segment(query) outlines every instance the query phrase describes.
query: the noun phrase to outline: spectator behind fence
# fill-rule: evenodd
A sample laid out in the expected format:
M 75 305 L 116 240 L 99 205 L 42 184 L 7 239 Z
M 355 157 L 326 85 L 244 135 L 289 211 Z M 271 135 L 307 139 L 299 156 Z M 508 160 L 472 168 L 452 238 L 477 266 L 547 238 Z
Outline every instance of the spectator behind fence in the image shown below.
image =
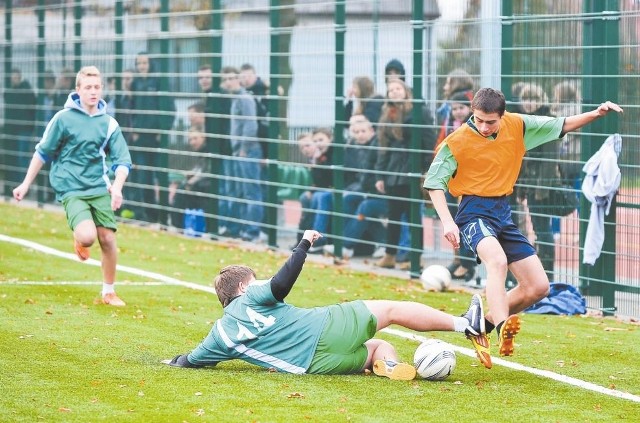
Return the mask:
M 575 133 L 566 134 L 560 143 L 559 158 L 568 161 L 559 165 L 561 175 L 565 184 L 579 188 L 580 184 L 582 165 L 580 157 L 581 151 L 579 130 Z M 579 85 L 579 81 L 575 80 L 567 80 L 556 84 L 553 88 L 552 104 L 550 111 L 552 116 L 567 116 L 579 114 L 581 110 L 581 97 Z
M 388 82 L 386 99 L 377 133 L 380 146 L 377 157 L 375 169 L 378 173 L 376 185 L 377 192 L 388 195 L 389 209 L 388 241 L 385 254 L 375 265 L 385 268 L 394 268 L 396 264 L 396 258 L 400 237 L 400 223 L 403 213 L 410 217 L 411 202 L 409 201 L 411 193 L 410 188 L 410 183 L 419 183 L 407 176 L 410 172 L 410 154 L 420 154 L 420 162 L 425 171 L 430 165 L 436 136 L 433 126 L 433 120 L 425 104 L 416 107 L 422 107 L 421 113 L 423 121 L 420 133 L 419 148 L 420 152 L 409 152 L 411 142 L 413 98 L 411 91 L 399 78 Z
M 74 91 L 74 86 L 76 75 L 74 69 L 65 67 L 61 71 L 58 77 L 56 85 L 56 90 L 55 105 L 58 110 L 64 107 L 68 98 L 69 94 Z
M 169 194 L 168 198 L 169 204 L 172 208 L 171 219 L 172 225 L 181 229 L 190 229 L 184 226 L 185 220 L 185 209 L 201 210 L 203 212 L 207 212 L 207 199 L 206 194 L 209 194 L 210 188 L 210 170 L 211 161 L 205 154 L 207 151 L 207 140 L 202 128 L 194 127 L 189 130 L 188 136 L 189 156 L 184 160 L 190 164 L 187 166 L 189 169 L 173 180 L 169 186 Z
M 385 67 L 385 83 L 388 84 L 392 80 L 399 79 L 403 82 L 405 82 L 406 75 L 405 68 L 401 61 L 394 58 L 387 63 Z
M 104 99 L 107 105 L 107 114 L 115 118 L 115 112 L 117 92 L 116 79 L 113 75 L 106 78 L 106 82 L 104 92 L 105 92 Z
M 11 70 L 9 87 L 4 90 L 4 140 L 5 150 L 3 154 L 7 168 L 4 187 L 4 195 L 9 198 L 13 196 L 12 191 L 13 187 L 20 183 L 22 174 L 20 169 L 26 168 L 33 153 L 34 141 L 34 132 L 36 125 L 36 115 L 37 101 L 35 93 L 31 85 L 22 75 L 22 71 L 16 67 Z
M 134 75 L 134 71 L 131 69 L 125 69 L 121 76 L 121 81 L 120 92 L 117 94 L 115 104 L 116 112 L 116 119 L 120 124 L 127 141 L 131 138 L 130 136 L 133 126 L 132 118 L 133 96 L 131 89 Z
M 347 101 L 345 106 L 346 120 L 350 120 L 353 115 L 364 115 L 373 126 L 374 124 L 374 129 L 380 118 L 382 106 L 384 101 L 384 97 L 376 93 L 374 83 L 372 79 L 366 76 L 359 76 L 353 79 L 351 87 L 346 95 Z
M 399 244 L 400 248 L 396 257 L 396 262 L 401 269 L 407 269 L 410 267 L 409 256 L 409 252 L 406 248 L 410 247 L 411 242 L 409 225 L 408 224 L 409 216 L 407 213 L 403 213 L 401 219 L 400 239 Z M 392 59 L 385 65 L 385 85 L 388 87 L 389 82 L 399 79 L 410 89 L 406 82 L 406 74 L 404 64 L 396 59 Z M 385 253 L 385 247 L 377 248 L 373 255 L 374 258 L 382 258 Z M 384 96 L 381 105 L 384 105 Z M 377 124 L 373 126 L 377 129 Z
M 207 151 L 214 155 L 210 160 L 216 162 L 216 166 L 211 166 L 212 172 L 217 173 L 218 215 L 207 219 L 207 228 L 213 229 L 213 219 L 217 219 L 218 229 L 218 234 L 225 236 L 240 236 L 240 225 L 236 222 L 227 221 L 229 206 L 227 192 L 232 189 L 227 186 L 235 186 L 235 182 L 230 180 L 232 170 L 231 149 L 229 138 L 230 130 L 229 121 L 231 99 L 219 91 L 214 92 L 213 81 L 213 73 L 210 65 L 204 64 L 198 69 L 197 76 L 201 91 L 204 95 L 205 131 L 207 138 Z
M 581 143 L 579 131 L 575 133 L 566 134 L 560 143 L 558 157 L 562 160 L 559 164 L 560 175 L 565 187 L 573 187 L 576 191 L 577 203 L 579 211 L 579 193 L 582 183 L 582 170 L 583 164 L 581 160 Z M 580 113 L 581 109 L 581 96 L 578 80 L 566 80 L 554 85 L 553 90 L 551 112 L 552 116 L 567 116 Z M 552 228 L 554 239 L 559 241 L 561 229 L 560 218 L 555 215 L 552 219 Z
M 55 87 L 56 79 L 55 74 L 50 70 L 46 70 L 43 76 L 43 89 L 38 96 L 38 105 L 36 115 L 36 134 L 43 134 L 45 127 L 59 109 L 55 105 L 55 100 L 56 91 Z M 55 201 L 55 196 L 48 177 L 44 177 L 39 180 L 44 191 L 43 195 L 38 200 L 51 203 Z M 44 168 L 49 171 L 50 166 L 45 164 Z
M 351 116 L 349 130 L 350 136 L 345 146 L 344 161 L 345 174 L 344 172 L 345 185 L 343 197 L 343 211 L 347 216 L 344 228 L 344 245 L 342 251 L 342 258 L 347 260 L 356 254 L 367 255 L 372 253 L 374 245 L 386 242 L 386 230 L 379 219 L 388 214 L 388 203 L 386 199 L 369 196 L 376 193 L 376 174 L 370 171 L 376 166 L 378 141 L 371 122 L 364 115 L 359 114 Z M 324 250 L 327 254 L 334 255 L 334 245 L 324 245 Z M 359 243 L 365 239 L 368 243 Z
M 157 205 L 161 206 L 159 189 L 158 172 L 162 164 L 161 156 L 158 150 L 161 146 L 161 139 L 162 133 L 172 128 L 174 118 L 175 106 L 172 99 L 161 93 L 163 89 L 161 79 L 155 74 L 157 71 L 147 52 L 140 52 L 135 59 L 136 71 L 131 87 L 133 95 L 132 102 L 133 115 L 132 120 L 133 129 L 129 143 L 132 148 L 132 159 L 136 170 L 133 174 L 133 182 L 141 185 L 131 192 L 133 199 L 144 204 L 136 208 L 136 219 L 154 223 L 167 223 L 158 221 L 160 215 Z
M 187 110 L 187 114 L 189 125 L 190 130 L 196 130 L 201 132 L 205 132 L 205 120 L 206 122 L 205 113 L 205 106 L 202 102 L 198 101 L 188 106 Z
M 262 149 L 263 157 L 267 159 L 269 151 L 269 119 L 268 121 L 269 113 L 267 96 L 269 89 L 269 85 L 258 76 L 253 65 L 246 63 L 241 66 L 239 75 L 240 83 L 248 93 L 252 95 L 256 105 L 256 112 L 258 127 L 258 135 Z
M 332 147 L 333 133 L 330 128 L 316 128 L 311 135 L 312 146 L 308 146 L 306 137 L 299 137 L 299 146 L 304 155 L 312 155 L 309 159 L 312 186 L 299 197 L 302 208 L 302 215 L 299 227 L 299 234 L 301 234 L 305 227 L 322 227 L 321 233 L 327 233 L 329 229 L 330 217 L 329 212 L 333 209 L 332 193 L 330 189 L 333 185 L 333 171 L 329 168 L 333 163 L 333 151 Z M 319 253 L 328 242 L 319 240 L 321 244 L 309 251 L 312 253 Z
M 234 184 L 230 184 L 232 189 L 226 193 L 228 197 L 240 200 L 232 201 L 230 205 L 229 216 L 238 217 L 243 220 L 241 234 L 242 240 L 256 242 L 260 240 L 261 230 L 260 225 L 262 221 L 264 212 L 263 199 L 261 162 L 263 158 L 261 145 L 257 139 L 257 124 L 256 105 L 254 99 L 240 84 L 238 69 L 228 66 L 221 69 L 221 89 L 231 97 L 230 130 L 230 140 L 233 158 L 231 175 L 239 180 Z
M 442 141 L 449 134 L 454 130 L 452 120 L 452 109 L 451 100 L 453 96 L 459 94 L 463 95 L 470 104 L 474 94 L 474 82 L 470 75 L 465 71 L 461 69 L 455 69 L 447 75 L 443 89 L 443 95 L 445 100 L 436 111 L 436 116 L 437 122 L 440 126 L 438 137 L 436 143 L 436 148 Z
M 551 219 L 549 215 L 551 211 L 551 187 L 561 185 L 557 160 L 558 148 L 557 143 L 545 143 L 528 151 L 524 160 L 517 183 L 521 186 L 517 193 L 517 200 L 521 203 L 526 200 L 527 207 L 530 215 L 532 227 L 535 234 L 535 245 L 537 253 L 550 280 L 553 280 L 555 257 L 555 243 L 551 227 Z M 551 116 L 549 98 L 540 85 L 530 82 L 523 85 L 519 93 L 520 97 L 516 112 L 523 114 L 541 116 Z
M 52 70 L 46 70 L 43 76 L 43 89 L 39 96 L 37 112 L 36 116 L 37 124 L 36 134 L 42 133 L 47 124 L 59 109 L 55 106 L 55 99 L 56 91 L 55 87 L 56 77 Z

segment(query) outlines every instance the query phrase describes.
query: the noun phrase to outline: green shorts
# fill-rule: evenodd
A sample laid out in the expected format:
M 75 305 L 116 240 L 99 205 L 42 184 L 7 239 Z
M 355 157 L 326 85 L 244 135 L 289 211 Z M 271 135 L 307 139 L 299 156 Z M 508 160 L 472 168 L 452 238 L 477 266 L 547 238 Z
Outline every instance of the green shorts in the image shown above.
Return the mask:
M 93 220 L 95 225 L 111 229 L 115 231 L 117 230 L 115 215 L 111 207 L 111 196 L 108 194 L 103 195 L 82 197 L 70 197 L 63 200 L 63 206 L 65 210 L 69 227 L 74 230 L 81 221 L 88 220 Z
M 348 374 L 362 372 L 368 356 L 368 352 L 364 343 L 373 337 L 377 330 L 377 320 L 362 300 L 350 302 L 329 306 L 329 317 L 321 335 L 312 361 L 307 371 L 310 374 Z

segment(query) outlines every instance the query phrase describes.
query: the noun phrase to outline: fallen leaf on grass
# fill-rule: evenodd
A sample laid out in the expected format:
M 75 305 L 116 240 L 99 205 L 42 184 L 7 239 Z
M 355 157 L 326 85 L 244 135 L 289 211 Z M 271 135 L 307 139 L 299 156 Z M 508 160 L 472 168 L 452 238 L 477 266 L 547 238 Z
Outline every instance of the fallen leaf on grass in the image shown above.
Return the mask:
M 304 395 L 298 392 L 294 392 L 288 395 L 287 394 L 287 398 L 305 398 Z
M 71 412 L 71 409 L 69 408 L 64 407 L 60 407 L 58 410 L 58 411 L 63 412 Z

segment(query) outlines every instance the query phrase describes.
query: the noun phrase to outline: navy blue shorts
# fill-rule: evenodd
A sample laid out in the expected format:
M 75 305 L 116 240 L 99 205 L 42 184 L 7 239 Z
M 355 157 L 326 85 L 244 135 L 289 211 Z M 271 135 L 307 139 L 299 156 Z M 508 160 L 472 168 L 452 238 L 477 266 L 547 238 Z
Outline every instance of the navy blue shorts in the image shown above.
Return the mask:
M 509 264 L 536 254 L 536 250 L 513 222 L 508 197 L 504 196 L 500 197 L 463 196 L 456 215 L 455 221 L 460 230 L 461 238 L 465 245 L 475 253 L 479 264 L 476 248 L 479 242 L 485 237 L 492 236 L 496 238 L 504 250 Z

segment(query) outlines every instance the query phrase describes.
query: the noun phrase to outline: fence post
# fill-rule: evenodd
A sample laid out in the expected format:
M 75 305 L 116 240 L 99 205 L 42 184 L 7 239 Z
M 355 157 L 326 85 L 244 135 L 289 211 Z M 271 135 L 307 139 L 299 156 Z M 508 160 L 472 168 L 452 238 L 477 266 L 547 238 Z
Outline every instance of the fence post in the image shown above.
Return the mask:
M 158 165 L 161 171 L 157 172 L 158 183 L 160 187 L 159 192 L 159 199 L 160 207 L 158 211 L 158 221 L 163 225 L 167 224 L 168 210 L 167 211 L 168 201 L 168 155 L 167 151 L 169 143 L 169 135 L 165 131 L 160 135 L 159 158 Z M 169 95 L 168 77 L 169 63 L 168 64 L 169 46 L 170 40 L 168 36 L 169 32 L 169 0 L 161 0 L 160 20 L 162 37 L 160 45 L 160 63 L 161 83 L 160 88 L 164 96 Z M 169 110 L 161 110 L 163 114 Z
M 269 64 L 270 72 L 269 100 L 267 104 L 269 114 L 272 119 L 269 122 L 268 136 L 270 140 L 268 144 L 268 160 L 267 170 L 268 180 L 280 183 L 285 182 L 278 179 L 279 175 L 278 170 L 278 153 L 279 145 L 271 141 L 279 139 L 280 128 L 280 121 L 275 119 L 279 114 L 279 101 L 278 87 L 280 84 L 280 65 L 279 60 L 281 31 L 280 6 L 280 0 L 270 0 L 269 19 L 270 25 L 270 47 Z M 268 243 L 271 248 L 277 246 L 277 211 L 279 206 L 277 195 L 278 185 L 267 185 L 267 207 L 265 207 L 266 221 L 268 225 L 265 229 L 268 236 Z
M 117 0 L 115 4 L 115 11 L 114 22 L 116 39 L 115 42 L 115 70 L 116 92 L 116 96 L 121 86 L 121 80 L 123 68 L 124 41 L 123 38 L 123 17 L 124 13 L 123 0 Z
M 82 66 L 82 13 L 82 0 L 75 0 L 74 5 L 74 66 L 75 72 L 78 72 Z
M 501 89 L 508 101 L 512 100 L 511 89 L 513 82 L 513 55 L 512 51 L 513 43 L 513 5 L 511 1 L 502 2 L 502 33 L 501 48 L 502 52 L 501 57 Z
M 584 39 L 583 74 L 588 75 L 583 78 L 583 101 L 585 111 L 592 110 L 600 103 L 607 100 L 615 101 L 618 97 L 618 83 L 616 78 L 619 61 L 619 49 L 608 46 L 619 46 L 619 7 L 617 1 L 608 0 L 599 2 L 585 2 L 584 7 L 585 14 L 593 16 L 584 22 Z M 616 281 L 616 205 L 614 200 L 609 215 L 605 217 L 605 239 L 603 247 L 603 253 L 593 266 L 583 264 L 584 249 L 580 253 L 580 286 L 585 294 L 602 296 L 602 309 L 605 315 L 614 315 L 616 284 L 601 281 Z M 614 116 L 609 116 L 605 119 L 599 119 L 589 125 L 588 130 L 582 136 L 590 142 L 581 142 L 581 160 L 586 161 L 598 150 L 607 136 L 618 131 L 618 119 Z M 582 195 L 580 211 L 580 240 L 584 243 L 591 205 Z
M 336 235 L 333 240 L 335 247 L 334 253 L 336 257 L 342 257 L 342 248 L 343 242 L 341 238 L 344 233 L 344 222 L 345 218 L 341 215 L 343 212 L 342 191 L 344 188 L 344 160 L 345 152 L 344 150 L 345 142 L 343 134 L 345 114 L 343 98 L 344 92 L 344 60 L 345 50 L 346 16 L 345 0 L 336 1 L 334 18 L 335 56 L 335 95 L 333 143 L 338 147 L 333 150 L 333 163 L 340 166 L 335 166 L 333 174 L 333 184 L 334 188 L 333 197 L 333 214 L 331 220 L 331 232 Z
M 424 45 L 424 0 L 413 0 L 412 5 L 413 57 L 413 79 L 412 83 L 414 101 L 412 111 L 412 123 L 410 145 L 410 149 L 417 152 L 423 148 L 421 140 L 422 124 L 424 126 L 422 109 L 424 105 L 423 98 L 423 71 L 424 55 L 423 51 Z M 411 268 L 411 277 L 419 277 L 420 271 L 420 261 L 423 248 L 423 231 L 421 207 L 421 189 L 419 183 L 423 165 L 420 161 L 422 154 L 414 153 L 409 155 L 410 189 L 410 198 L 411 204 L 408 218 L 411 242 L 410 256 Z
M 42 100 L 45 96 L 44 88 L 45 58 L 46 43 L 45 32 L 45 0 L 38 0 L 37 16 L 38 22 L 37 64 L 38 78 L 37 76 L 38 99 L 36 109 L 36 137 L 40 136 L 40 128 L 45 126 L 46 122 L 38 123 L 38 118 L 41 114 L 38 107 L 44 105 Z M 47 196 L 45 191 L 47 187 L 47 175 L 43 172 L 39 172 L 37 178 L 37 202 L 40 207 L 46 202 Z

